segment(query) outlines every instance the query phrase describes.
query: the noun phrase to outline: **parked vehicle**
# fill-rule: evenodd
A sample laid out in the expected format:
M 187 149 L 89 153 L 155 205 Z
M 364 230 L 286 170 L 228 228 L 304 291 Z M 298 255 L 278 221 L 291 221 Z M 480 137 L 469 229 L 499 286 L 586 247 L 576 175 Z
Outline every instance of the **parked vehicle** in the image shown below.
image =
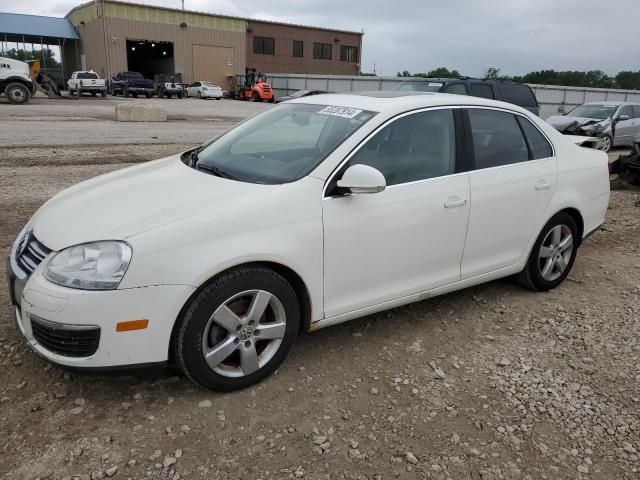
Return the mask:
M 131 96 L 135 98 L 139 95 L 143 95 L 147 98 L 150 98 L 154 92 L 154 85 L 152 80 L 143 78 L 145 77 L 139 72 L 127 72 L 119 72 L 112 77 L 111 84 L 111 93 L 115 96 L 119 94 L 126 97 Z
M 640 134 L 640 103 L 620 102 L 594 102 L 581 105 L 563 115 L 548 117 L 547 122 L 564 134 L 575 135 L 597 136 L 601 138 L 601 149 L 607 153 L 613 146 L 632 146 L 635 135 Z
M 83 93 L 89 93 L 93 96 L 96 96 L 99 92 L 102 97 L 105 97 L 107 92 L 107 87 L 104 79 L 100 79 L 97 73 L 93 71 L 77 71 L 72 73 L 71 77 L 67 82 L 70 95 L 80 95 Z
M 275 103 L 279 103 L 296 98 L 302 98 L 307 96 L 311 96 L 321 94 L 333 93 L 328 91 L 320 90 L 299 90 L 288 95 L 287 95 L 276 98 Z
M 247 100 L 255 102 L 267 102 L 274 103 L 275 101 L 272 89 L 270 84 L 266 82 L 266 75 L 248 69 L 244 77 L 240 76 L 236 77 L 235 85 L 231 88 L 234 90 L 233 97 L 240 100 Z
M 9 102 L 13 104 L 22 104 L 27 103 L 35 92 L 35 85 L 29 75 L 30 69 L 27 63 L 4 57 L 0 57 L 0 94 L 4 94 Z
M 635 136 L 634 141 L 633 149 L 629 155 L 620 156 L 617 160 L 610 164 L 610 169 L 611 173 L 617 174 L 625 181 L 633 185 L 640 185 L 640 134 Z
M 517 105 L 526 109 L 538 116 L 540 109 L 534 93 L 528 85 L 511 82 L 501 82 L 493 80 L 484 80 L 466 77 L 460 78 L 416 78 L 404 81 L 394 87 L 393 91 L 408 91 L 437 92 L 468 95 L 499 100 Z
M 321 95 L 288 101 L 240 123 L 213 141 L 185 153 L 100 176 L 59 193 L 37 211 L 19 235 L 10 252 L 9 284 L 19 329 L 34 350 L 53 363 L 77 369 L 121 369 L 133 366 L 163 365 L 173 358 L 191 380 L 210 389 L 232 390 L 255 384 L 273 372 L 284 360 L 301 330 L 315 330 L 376 312 L 511 275 L 527 288 L 543 292 L 557 287 L 569 274 L 581 243 L 603 223 L 609 200 L 608 159 L 602 151 L 580 147 L 526 110 L 510 104 L 467 96 L 411 95 L 404 92 L 375 92 L 356 95 Z
M 174 94 L 178 98 L 183 98 L 185 91 L 182 81 L 181 73 L 177 73 L 175 74 L 155 74 L 153 84 L 155 93 L 159 97 L 171 98 Z
M 186 88 L 186 97 L 194 97 L 207 99 L 208 98 L 214 98 L 219 101 L 223 96 L 223 92 L 221 87 L 211 82 L 203 81 L 199 81 L 193 83 Z

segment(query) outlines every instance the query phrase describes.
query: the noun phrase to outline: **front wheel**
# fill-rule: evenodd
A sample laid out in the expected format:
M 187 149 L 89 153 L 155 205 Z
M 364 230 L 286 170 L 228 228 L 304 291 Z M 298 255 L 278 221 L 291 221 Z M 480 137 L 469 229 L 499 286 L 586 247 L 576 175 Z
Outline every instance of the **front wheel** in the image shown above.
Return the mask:
M 194 382 L 211 390 L 229 391 L 248 387 L 261 381 L 278 368 L 285 359 L 297 337 L 300 321 L 300 312 L 298 300 L 292 287 L 283 277 L 271 270 L 261 267 L 243 267 L 225 273 L 205 288 L 193 299 L 182 320 L 175 339 L 175 356 L 181 369 Z
M 543 229 L 533 247 L 525 268 L 516 278 L 521 285 L 534 291 L 548 291 L 558 286 L 568 275 L 574 263 L 580 238 L 575 220 L 569 214 L 562 212 L 552 217 Z
M 605 152 L 609 152 L 613 145 L 612 137 L 609 135 L 605 134 L 600 137 L 601 141 L 600 150 Z
M 14 82 L 9 84 L 5 87 L 5 94 L 9 102 L 13 104 L 23 104 L 28 102 L 31 97 L 31 93 L 29 89 L 23 84 L 18 82 Z

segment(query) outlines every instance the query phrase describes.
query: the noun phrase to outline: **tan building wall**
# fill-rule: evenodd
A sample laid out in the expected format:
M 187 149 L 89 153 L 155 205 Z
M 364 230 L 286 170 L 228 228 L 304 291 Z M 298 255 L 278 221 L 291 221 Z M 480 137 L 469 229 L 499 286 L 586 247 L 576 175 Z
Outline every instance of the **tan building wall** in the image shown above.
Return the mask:
M 252 20 L 107 0 L 99 0 L 75 7 L 67 17 L 78 31 L 80 38 L 80 54 L 84 55 L 87 68 L 95 70 L 106 79 L 117 72 L 127 70 L 127 41 L 173 42 L 174 70 L 183 74 L 183 81 L 209 80 L 221 83 L 219 78 L 227 78 L 222 87 L 229 88 L 230 75 L 245 74 L 245 67 L 252 68 L 264 73 L 293 73 L 355 75 L 359 73 L 362 44 L 362 35 L 358 33 Z M 275 55 L 254 54 L 253 49 L 253 40 L 256 35 L 275 39 Z M 332 45 L 332 60 L 313 59 L 315 42 Z M 340 50 L 342 45 L 358 47 L 358 57 L 356 62 L 340 61 Z M 293 57 L 293 40 L 304 41 L 303 57 Z M 194 54 L 198 63 L 208 61 L 207 65 L 194 65 Z M 212 78 L 200 78 L 203 73 Z
M 356 75 L 360 73 L 360 59 L 362 43 L 362 35 L 357 33 L 322 29 L 267 22 L 248 20 L 247 43 L 247 50 L 246 59 L 248 68 L 255 68 L 258 72 L 271 73 L 294 73 Z M 254 36 L 275 38 L 275 50 L 274 55 L 257 54 L 253 52 Z M 313 59 L 314 43 L 332 44 L 332 60 Z M 358 47 L 358 62 L 340 61 L 340 49 L 342 45 Z M 303 57 L 293 57 L 293 40 L 304 41 Z
M 81 40 L 81 51 L 86 55 L 87 67 L 92 68 L 106 77 L 118 72 L 127 70 L 127 40 L 170 42 L 174 43 L 174 64 L 175 72 L 183 73 L 183 81 L 188 82 L 203 79 L 194 77 L 194 65 L 193 61 L 194 45 L 218 47 L 226 47 L 224 51 L 233 53 L 224 66 L 224 75 L 244 73 L 246 45 L 246 20 L 215 16 L 147 6 L 119 3 L 105 1 L 98 3 L 98 8 L 92 3 L 77 7 L 67 17 L 78 30 Z M 102 7 L 104 10 L 103 19 L 97 17 Z

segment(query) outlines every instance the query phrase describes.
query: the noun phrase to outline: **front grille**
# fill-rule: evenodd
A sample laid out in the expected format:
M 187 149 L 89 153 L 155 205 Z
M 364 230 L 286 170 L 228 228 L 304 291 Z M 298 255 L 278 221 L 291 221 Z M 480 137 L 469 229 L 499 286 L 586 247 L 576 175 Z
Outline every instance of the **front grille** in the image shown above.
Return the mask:
M 95 326 L 78 326 L 64 325 L 53 323 L 32 315 L 30 317 L 33 336 L 41 346 L 50 351 L 57 354 L 70 357 L 87 357 L 92 355 L 97 351 L 100 337 L 100 328 Z
M 16 261 L 18 265 L 29 277 L 33 272 L 47 256 L 52 251 L 37 240 L 32 231 L 27 231 L 19 243 L 16 254 Z

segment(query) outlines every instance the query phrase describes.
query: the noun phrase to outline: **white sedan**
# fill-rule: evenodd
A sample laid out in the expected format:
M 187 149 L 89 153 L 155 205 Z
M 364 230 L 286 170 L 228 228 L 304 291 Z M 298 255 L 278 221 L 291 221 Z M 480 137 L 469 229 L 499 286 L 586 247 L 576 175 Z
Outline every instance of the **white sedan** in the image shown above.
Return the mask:
M 217 85 L 213 83 L 204 81 L 199 81 L 191 84 L 186 88 L 187 97 L 194 97 L 206 99 L 209 98 L 214 98 L 219 101 L 223 96 L 223 92 L 221 88 Z
M 569 274 L 582 241 L 603 223 L 609 200 L 608 161 L 603 152 L 578 146 L 531 113 L 513 105 L 469 96 L 396 92 L 377 92 L 357 95 L 322 95 L 286 102 L 241 123 L 213 141 L 185 153 L 106 174 L 62 191 L 40 208 L 19 235 L 10 253 L 9 283 L 20 330 L 33 350 L 54 363 L 72 368 L 93 370 L 161 366 L 173 359 L 191 380 L 210 389 L 231 390 L 253 385 L 273 372 L 285 359 L 300 331 L 309 331 L 503 277 L 514 276 L 526 287 L 540 292 L 557 287 Z

